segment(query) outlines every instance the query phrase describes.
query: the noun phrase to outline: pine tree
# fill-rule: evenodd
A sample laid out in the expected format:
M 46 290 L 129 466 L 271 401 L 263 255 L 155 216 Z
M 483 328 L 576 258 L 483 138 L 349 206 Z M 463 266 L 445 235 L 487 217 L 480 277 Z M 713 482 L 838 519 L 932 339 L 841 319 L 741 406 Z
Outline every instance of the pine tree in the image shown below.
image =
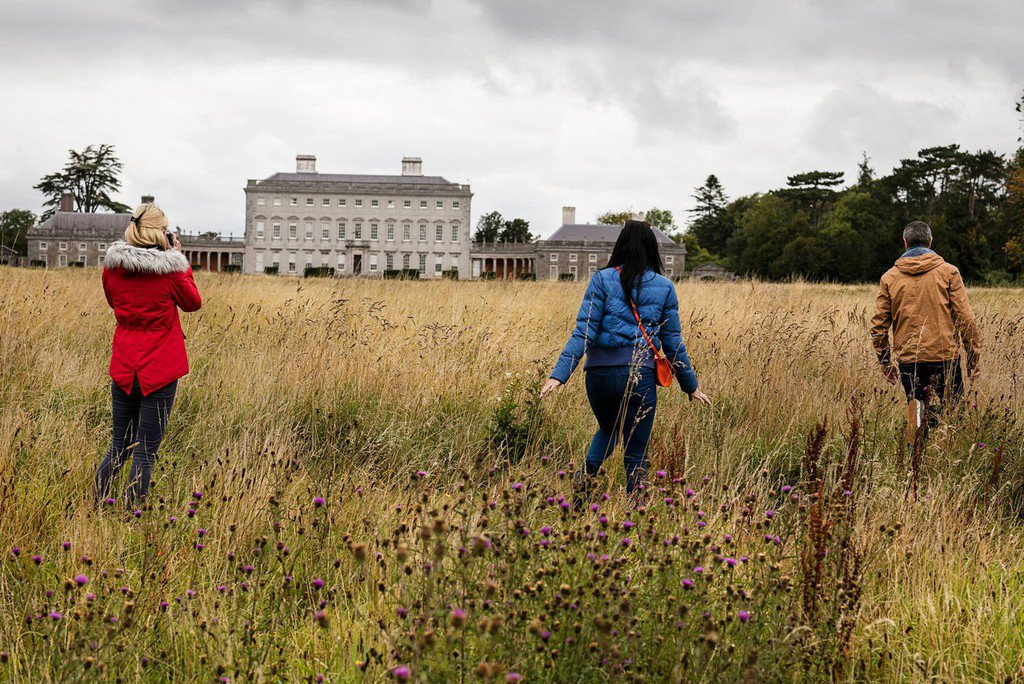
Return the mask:
M 105 144 L 96 147 L 90 145 L 80 152 L 69 149 L 69 159 L 61 171 L 45 175 L 34 187 L 48 197 L 42 206 L 46 209 L 40 219 L 44 220 L 57 212 L 63 192 L 71 193 L 76 211 L 90 213 L 105 209 L 116 212 L 130 212 L 130 207 L 111 198 L 111 194 L 120 190 L 121 184 L 119 177 L 123 165 L 116 155 L 114 146 Z

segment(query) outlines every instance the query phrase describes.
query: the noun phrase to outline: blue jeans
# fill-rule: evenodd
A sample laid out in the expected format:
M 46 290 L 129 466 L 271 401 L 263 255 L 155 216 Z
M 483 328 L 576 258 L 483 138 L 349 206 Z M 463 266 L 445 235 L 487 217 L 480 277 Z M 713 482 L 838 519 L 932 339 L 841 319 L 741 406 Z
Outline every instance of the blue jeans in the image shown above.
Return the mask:
M 95 473 L 95 496 L 98 504 L 110 495 L 111 482 L 128 458 L 133 458 L 126 495 L 126 505 L 130 508 L 148 493 L 152 469 L 156 459 L 159 446 L 163 438 L 175 396 L 177 381 L 155 390 L 147 396 L 143 396 L 137 378 L 131 392 L 127 393 L 111 381 L 112 413 L 113 422 L 111 447 Z
M 602 464 L 614 449 L 621 436 L 624 443 L 624 463 L 626 478 L 627 492 L 631 493 L 644 480 L 647 458 L 647 449 L 653 425 L 657 400 L 655 374 L 652 368 L 631 368 L 627 366 L 593 367 L 586 371 L 586 389 L 589 402 L 599 426 L 592 440 L 585 462 L 585 473 L 590 476 L 596 475 Z

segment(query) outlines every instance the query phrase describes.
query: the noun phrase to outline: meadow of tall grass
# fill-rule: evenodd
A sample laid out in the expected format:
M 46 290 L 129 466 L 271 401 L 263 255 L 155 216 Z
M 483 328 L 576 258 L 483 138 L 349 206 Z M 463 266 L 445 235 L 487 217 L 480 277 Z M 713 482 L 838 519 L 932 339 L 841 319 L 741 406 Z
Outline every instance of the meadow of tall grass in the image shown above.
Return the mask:
M 535 394 L 571 328 L 583 284 L 313 280 L 196 274 L 206 304 L 198 314 L 183 316 L 193 371 L 182 381 L 149 501 L 129 512 L 121 495 L 95 512 L 91 496 L 92 472 L 107 446 L 110 401 L 106 368 L 113 323 L 94 270 L 1 270 L 0 285 L 0 678 L 10 681 L 124 680 L 175 681 L 550 681 L 1003 680 L 1021 677 L 1024 654 L 1024 564 L 1021 387 L 1024 371 L 1022 291 L 983 288 L 970 293 L 985 339 L 983 371 L 960 410 L 916 456 L 902 443 L 902 393 L 884 383 L 868 344 L 872 287 L 745 283 L 679 285 L 684 335 L 713 408 L 701 411 L 676 388 L 660 390 L 649 482 L 637 506 L 624 498 L 621 457 L 604 466 L 597 500 L 583 512 L 572 509 L 572 481 L 594 426 L 582 389 L 582 372 L 543 404 Z

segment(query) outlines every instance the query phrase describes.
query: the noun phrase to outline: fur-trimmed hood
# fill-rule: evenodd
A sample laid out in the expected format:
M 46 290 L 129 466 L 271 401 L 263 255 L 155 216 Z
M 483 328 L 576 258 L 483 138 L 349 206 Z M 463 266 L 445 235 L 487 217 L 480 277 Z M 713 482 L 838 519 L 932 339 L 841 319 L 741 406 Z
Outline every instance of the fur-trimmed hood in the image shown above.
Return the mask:
M 106 252 L 104 263 L 104 268 L 122 268 L 129 271 L 159 274 L 168 274 L 178 272 L 187 272 L 190 267 L 185 255 L 177 250 L 150 249 L 137 247 L 130 245 L 123 240 L 119 240 L 110 245 Z

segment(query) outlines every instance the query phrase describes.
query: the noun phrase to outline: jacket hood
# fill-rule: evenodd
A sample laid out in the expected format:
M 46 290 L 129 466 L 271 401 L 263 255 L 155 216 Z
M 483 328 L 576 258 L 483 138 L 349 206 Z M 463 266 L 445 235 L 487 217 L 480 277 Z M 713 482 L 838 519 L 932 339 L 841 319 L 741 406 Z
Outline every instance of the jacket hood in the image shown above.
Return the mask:
M 122 268 L 129 271 L 158 274 L 168 274 L 178 272 L 188 272 L 189 264 L 184 254 L 177 250 L 150 249 L 131 246 L 122 239 L 111 244 L 107 250 L 104 262 L 104 268 Z
M 945 263 L 943 258 L 939 254 L 932 252 L 916 256 L 899 258 L 895 263 L 895 267 L 901 272 L 907 275 L 918 275 L 929 271 Z

